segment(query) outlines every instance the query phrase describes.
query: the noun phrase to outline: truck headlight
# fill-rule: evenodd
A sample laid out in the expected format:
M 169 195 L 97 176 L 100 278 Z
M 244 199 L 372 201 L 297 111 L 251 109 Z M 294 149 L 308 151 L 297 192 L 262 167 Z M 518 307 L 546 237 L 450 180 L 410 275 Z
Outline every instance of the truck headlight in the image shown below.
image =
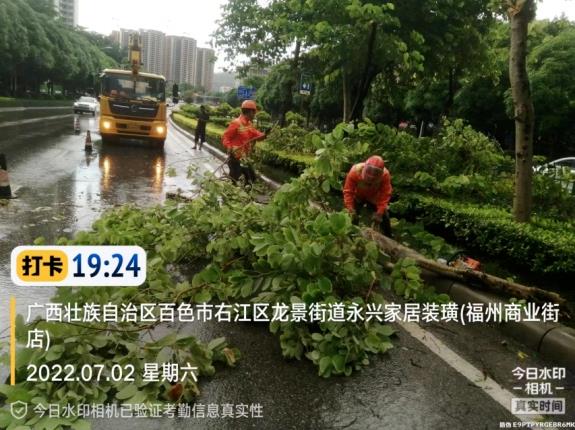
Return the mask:
M 165 127 L 163 126 L 156 126 L 156 132 L 159 134 L 163 134 L 165 131 Z
M 102 122 L 102 125 L 104 129 L 109 130 L 113 124 L 109 121 L 106 120 Z

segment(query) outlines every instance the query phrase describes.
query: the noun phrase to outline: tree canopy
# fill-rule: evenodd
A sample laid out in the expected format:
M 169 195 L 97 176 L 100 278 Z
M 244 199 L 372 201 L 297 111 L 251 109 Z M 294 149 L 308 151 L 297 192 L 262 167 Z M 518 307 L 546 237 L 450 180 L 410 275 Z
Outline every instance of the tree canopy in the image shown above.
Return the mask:
M 224 51 L 232 67 L 245 74 L 252 67 L 267 68 L 270 72 L 258 92 L 262 104 L 273 116 L 280 116 L 289 110 L 299 110 L 303 115 L 309 113 L 317 125 L 364 117 L 394 125 L 402 121 L 441 123 L 441 117 L 462 117 L 478 129 L 498 139 L 505 148 L 511 149 L 513 127 L 509 78 L 509 22 L 495 17 L 504 10 L 485 0 L 371 0 L 272 0 L 264 4 L 245 0 L 228 0 L 214 38 L 217 47 Z M 529 26 L 528 63 L 536 115 L 535 152 L 560 156 L 572 151 L 573 81 L 568 79 L 575 54 L 573 31 L 575 24 L 565 19 L 551 21 L 535 21 Z M 297 84 L 303 74 L 314 83 L 312 95 L 299 98 Z
M 0 93 L 14 95 L 24 95 L 29 92 L 37 93 L 41 84 L 47 81 L 59 84 L 68 89 L 80 89 L 93 87 L 96 75 L 104 68 L 115 66 L 117 62 L 104 53 L 94 42 L 94 36 L 82 31 L 65 25 L 54 16 L 49 2 L 38 0 L 0 0 L 0 56 L 4 59 L 0 63 Z

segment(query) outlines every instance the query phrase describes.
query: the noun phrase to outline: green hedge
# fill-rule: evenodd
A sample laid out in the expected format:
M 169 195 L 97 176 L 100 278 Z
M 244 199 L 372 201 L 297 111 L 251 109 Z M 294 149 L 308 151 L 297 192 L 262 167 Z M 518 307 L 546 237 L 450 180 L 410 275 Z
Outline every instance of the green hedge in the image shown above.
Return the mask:
M 267 142 L 260 142 L 256 147 L 256 156 L 264 163 L 273 166 L 279 167 L 297 175 L 301 174 L 308 167 L 316 160 L 314 155 L 295 153 L 273 149 L 271 147 Z
M 279 167 L 298 175 L 313 163 L 315 155 L 292 153 L 272 149 L 267 142 L 259 142 L 256 146 L 256 155 L 262 162 L 271 166 Z M 206 130 L 206 137 L 208 142 L 221 150 L 226 151 L 221 142 L 221 137 L 225 130 L 225 128 L 208 122 Z M 173 118 L 175 122 L 193 132 L 197 125 L 197 120 L 192 118 L 185 114 L 174 113 Z
M 206 129 L 206 140 L 212 145 L 225 152 L 225 148 L 223 146 L 221 142 L 221 137 L 225 130 L 225 128 L 208 122 Z M 187 115 L 175 112 L 172 115 L 173 120 L 179 125 L 185 128 L 189 131 L 194 132 L 197 125 L 197 119 L 191 118 Z
M 392 209 L 395 215 L 415 217 L 426 225 L 444 228 L 461 241 L 485 253 L 510 260 L 535 272 L 564 274 L 575 272 L 575 232 L 568 224 L 535 218 L 531 223 L 526 224 L 514 222 L 511 214 L 503 209 L 466 203 L 457 203 L 435 197 L 424 196 L 419 194 L 403 194 L 400 201 L 393 204 Z

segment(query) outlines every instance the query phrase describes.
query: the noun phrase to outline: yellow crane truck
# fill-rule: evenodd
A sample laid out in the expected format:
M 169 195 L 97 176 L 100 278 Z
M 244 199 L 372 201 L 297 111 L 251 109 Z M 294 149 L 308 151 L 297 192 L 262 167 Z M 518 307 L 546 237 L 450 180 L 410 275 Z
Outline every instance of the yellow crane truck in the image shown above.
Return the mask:
M 166 111 L 166 80 L 163 76 L 150 73 L 140 72 L 141 60 L 141 40 L 139 34 L 131 34 L 129 45 L 129 55 L 131 70 L 111 69 L 104 69 L 100 76 L 100 111 L 99 128 L 103 143 L 112 142 L 122 138 L 140 139 L 155 142 L 163 147 L 167 134 Z

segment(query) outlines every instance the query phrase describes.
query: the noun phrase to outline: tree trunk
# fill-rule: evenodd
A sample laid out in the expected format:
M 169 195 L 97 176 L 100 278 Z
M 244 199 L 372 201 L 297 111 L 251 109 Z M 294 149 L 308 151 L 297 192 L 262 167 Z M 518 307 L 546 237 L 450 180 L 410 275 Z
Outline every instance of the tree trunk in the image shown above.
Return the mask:
M 417 252 L 385 236 L 370 228 L 363 228 L 362 235 L 366 238 L 372 240 L 377 244 L 378 248 L 390 256 L 393 262 L 403 258 L 409 258 L 415 261 L 417 265 L 421 268 L 472 287 L 479 286 L 497 293 L 528 300 L 532 300 L 541 303 L 550 302 L 557 303 L 568 315 L 567 301 L 557 293 L 544 290 L 534 287 L 530 287 L 503 279 L 483 272 L 470 270 L 459 269 L 442 264 L 426 258 Z
M 528 222 L 531 214 L 532 198 L 532 171 L 534 110 L 530 90 L 526 64 L 528 25 L 534 16 L 534 0 L 527 0 L 523 2 L 508 2 L 510 6 L 509 12 L 511 27 L 511 41 L 509 66 L 511 87 L 514 105 L 515 119 L 515 146 L 516 158 L 515 181 L 515 190 L 513 208 L 513 214 L 516 221 L 521 222 Z
M 443 117 L 449 118 L 450 113 L 454 103 L 454 98 L 457 91 L 458 75 L 457 71 L 453 68 L 450 68 L 449 72 L 448 83 L 448 95 L 443 108 Z M 442 123 L 442 121 L 439 122 Z
M 343 100 L 343 122 L 348 122 L 351 117 L 351 87 L 347 78 L 345 69 L 343 66 L 342 71 L 342 78 Z
M 285 93 L 284 94 L 282 106 L 280 114 L 280 127 L 284 127 L 286 125 L 285 120 L 285 116 L 288 111 L 291 110 L 293 103 L 293 94 L 294 88 L 297 84 L 299 71 L 299 61 L 301 46 L 301 42 L 298 38 L 294 51 L 294 56 L 292 65 L 291 76 L 287 82 L 284 89 Z
M 351 119 L 356 120 L 360 120 L 363 110 L 363 102 L 369 91 L 373 79 L 375 75 L 371 69 L 371 65 L 377 30 L 377 23 L 372 21 L 371 29 L 368 41 L 367 48 L 366 58 L 363 72 L 351 111 Z

